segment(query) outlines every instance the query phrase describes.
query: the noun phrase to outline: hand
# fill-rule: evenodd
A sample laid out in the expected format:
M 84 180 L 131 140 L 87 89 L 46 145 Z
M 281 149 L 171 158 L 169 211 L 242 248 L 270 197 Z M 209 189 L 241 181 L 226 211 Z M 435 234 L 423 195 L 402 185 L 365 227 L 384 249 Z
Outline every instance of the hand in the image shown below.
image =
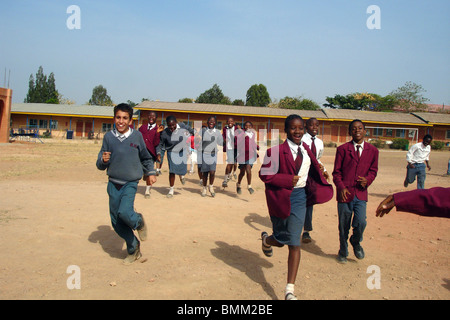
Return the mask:
M 428 164 L 427 167 L 429 172 L 431 169 L 431 168 Z
M 104 153 L 103 151 L 102 158 L 103 163 L 108 163 L 110 159 L 111 153 L 112 152 L 109 152 L 105 151 Z
M 350 195 L 351 194 L 347 188 L 344 188 L 344 189 L 340 191 L 340 199 L 344 201 L 347 201 L 347 195 Z
M 149 180 L 151 185 L 154 185 L 152 184 L 156 183 L 157 179 L 155 175 L 151 175 L 150 177 L 149 175 Z
M 161 163 L 161 156 L 159 153 L 157 156 L 157 162 Z
M 410 163 L 408 163 L 408 167 L 412 169 L 416 168 L 415 167 L 414 164 Z
M 157 130 L 158 133 L 162 132 L 164 130 L 164 126 L 163 125 L 159 125 L 158 129 Z
M 367 186 L 367 179 L 364 177 L 358 176 L 357 183 L 358 181 L 360 185 L 364 188 Z
M 385 214 L 388 214 L 395 205 L 393 196 L 391 195 L 381 202 L 376 210 L 376 215 L 377 217 L 381 217 Z
M 323 171 L 322 174 L 327 181 L 329 181 L 330 177 L 329 173 L 327 171 Z
M 293 181 L 293 187 L 295 187 L 298 182 L 298 181 L 300 177 L 298 176 L 294 176 Z

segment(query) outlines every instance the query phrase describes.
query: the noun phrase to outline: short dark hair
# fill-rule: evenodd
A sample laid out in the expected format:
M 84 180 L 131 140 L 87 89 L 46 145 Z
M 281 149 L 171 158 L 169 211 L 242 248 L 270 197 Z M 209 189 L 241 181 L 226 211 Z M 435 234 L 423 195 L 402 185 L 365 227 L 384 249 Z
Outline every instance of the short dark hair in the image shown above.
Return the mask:
M 303 118 L 300 115 L 296 114 L 292 114 L 288 116 L 285 120 L 285 124 L 284 128 L 285 132 L 287 132 L 289 125 L 290 122 L 295 119 L 298 119 L 302 121 L 303 124 L 304 122 Z
M 365 128 L 365 124 L 363 123 L 364 122 L 358 119 L 355 119 L 351 121 L 348 128 L 348 131 L 351 132 L 352 125 L 356 122 L 360 122 L 363 126 L 364 130 Z
M 174 121 L 177 122 L 176 117 L 172 115 L 169 115 L 166 119 L 166 121 L 167 125 L 170 121 Z
M 117 111 L 127 112 L 129 115 L 131 120 L 133 117 L 133 108 L 128 104 L 124 103 L 120 103 L 114 107 L 114 116 L 116 116 Z
M 431 135 L 430 134 L 426 134 L 423 138 L 423 140 L 428 139 L 432 140 L 433 139 Z
M 310 123 L 314 120 L 317 120 L 317 118 L 313 117 L 311 119 L 310 117 L 307 121 L 306 119 L 306 125 L 310 125 L 308 124 Z

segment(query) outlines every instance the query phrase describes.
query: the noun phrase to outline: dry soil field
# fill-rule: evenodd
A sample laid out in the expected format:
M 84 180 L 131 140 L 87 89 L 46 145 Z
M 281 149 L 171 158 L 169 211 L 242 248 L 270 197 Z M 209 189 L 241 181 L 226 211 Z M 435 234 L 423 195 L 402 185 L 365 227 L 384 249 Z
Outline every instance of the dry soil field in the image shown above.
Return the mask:
M 262 300 L 283 299 L 287 267 L 287 248 L 275 248 L 273 258 L 266 258 L 261 251 L 260 232 L 271 228 L 264 197 L 264 186 L 257 176 L 259 164 L 253 168 L 253 186 L 256 192 L 249 196 L 244 182 L 243 195 L 236 195 L 234 181 L 225 192 L 219 188 L 223 178 L 224 166 L 219 164 L 216 182 L 216 198 L 202 198 L 196 176 L 188 176 L 184 187 L 177 179 L 175 197 L 167 200 L 168 174 L 166 163 L 153 191 L 151 199 L 144 199 L 144 182 L 140 181 L 135 207 L 145 215 L 150 233 L 149 240 L 141 243 L 143 258 L 129 267 L 121 264 L 126 254 L 123 242 L 111 228 L 106 190 L 107 180 L 105 172 L 97 170 L 95 163 L 100 144 L 93 141 L 45 141 L 46 143 L 16 143 L 0 145 L 0 299 L 163 299 Z M 296 286 L 298 299 L 390 299 L 422 299 L 445 300 L 450 298 L 450 219 L 421 217 L 413 214 L 392 212 L 383 218 L 375 218 L 375 208 L 389 193 L 405 190 L 402 184 L 405 173 L 405 151 L 380 151 L 379 175 L 369 190 L 368 223 L 362 244 L 366 253 L 365 260 L 357 260 L 350 249 L 349 262 L 343 266 L 335 261 L 338 249 L 337 208 L 335 199 L 314 209 L 312 243 L 304 245 Z M 431 171 L 427 174 L 426 187 L 450 185 L 450 177 L 445 175 L 450 152 L 431 152 Z M 379 288 L 368 289 L 367 279 L 373 275 L 370 266 L 379 268 Z M 335 148 L 326 148 L 323 160 L 328 170 L 332 172 Z M 78 274 L 80 289 L 74 288 L 73 276 Z M 73 272 L 70 266 L 75 266 L 79 272 Z

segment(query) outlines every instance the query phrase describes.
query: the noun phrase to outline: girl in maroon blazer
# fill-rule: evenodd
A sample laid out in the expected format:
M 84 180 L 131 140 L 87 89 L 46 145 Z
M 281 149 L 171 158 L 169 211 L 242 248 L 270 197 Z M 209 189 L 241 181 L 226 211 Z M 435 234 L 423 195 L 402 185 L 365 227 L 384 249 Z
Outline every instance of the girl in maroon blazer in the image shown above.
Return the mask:
M 363 233 L 367 224 L 366 219 L 366 208 L 368 197 L 368 193 L 367 189 L 375 179 L 378 169 L 378 149 L 369 143 L 363 141 L 366 134 L 364 123 L 360 120 L 356 119 L 351 122 L 349 126 L 349 133 L 352 137 L 352 141 L 346 143 L 337 148 L 334 166 L 334 170 L 332 174 L 334 183 L 337 189 L 340 248 L 338 254 L 338 262 L 343 263 L 347 263 L 348 249 L 348 245 L 347 241 L 349 232 L 351 226 L 353 229 L 353 233 L 350 239 L 355 256 L 359 259 L 363 259 L 365 255 L 364 251 L 360 244 L 363 239 Z
M 287 282 L 285 293 L 285 300 L 295 300 L 294 287 L 300 261 L 300 240 L 306 212 L 306 206 L 327 202 L 333 197 L 333 189 L 323 176 L 318 162 L 307 145 L 301 142 L 304 131 L 304 121 L 299 115 L 289 115 L 285 121 L 285 131 L 288 139 L 282 144 L 268 149 L 259 174 L 260 178 L 265 184 L 265 191 L 267 204 L 273 228 L 273 233 L 270 237 L 265 231 L 261 233 L 263 253 L 269 257 L 273 254 L 272 246 L 281 247 L 287 244 L 289 249 Z
M 151 111 L 148 116 L 148 123 L 144 123 L 139 129 L 144 139 L 144 141 L 149 152 L 152 157 L 154 162 L 156 162 L 157 155 L 156 152 L 156 148 L 160 141 L 160 132 L 164 130 L 164 128 L 161 124 L 158 128 L 157 123 L 156 125 L 157 116 L 156 112 Z M 148 176 L 144 176 L 143 178 L 146 182 L 146 186 L 145 197 L 146 199 L 150 198 L 150 190 L 152 185 Z
M 240 129 L 240 128 L 235 131 L 237 151 L 237 155 L 236 159 L 240 172 L 238 176 L 238 180 L 236 186 L 236 190 L 238 194 L 242 194 L 241 187 L 241 182 L 245 174 L 247 175 L 247 188 L 250 194 L 254 194 L 254 190 L 251 185 L 252 175 L 251 171 L 254 163 L 257 160 L 259 147 L 256 141 L 256 132 L 253 128 L 253 124 L 249 121 L 244 122 L 244 130 Z

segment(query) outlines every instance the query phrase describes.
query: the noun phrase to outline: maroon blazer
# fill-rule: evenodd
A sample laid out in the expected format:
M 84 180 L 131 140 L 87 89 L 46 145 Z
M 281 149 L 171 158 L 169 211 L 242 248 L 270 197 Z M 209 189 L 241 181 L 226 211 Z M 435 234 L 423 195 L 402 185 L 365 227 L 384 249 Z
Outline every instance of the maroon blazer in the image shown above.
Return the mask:
M 157 123 L 156 126 L 151 130 L 148 129 L 148 123 L 144 123 L 139 129 L 139 130 L 143 136 L 144 140 L 145 143 L 148 150 L 155 159 L 157 155 L 156 151 L 156 147 L 160 142 L 160 134 L 161 133 L 157 132 L 158 127 Z
M 257 152 L 260 149 L 256 142 L 256 130 L 254 133 L 253 137 L 251 138 L 245 134 L 245 131 L 241 129 L 235 131 L 235 142 L 237 150 L 237 163 L 242 164 L 251 159 L 256 160 L 259 156 Z
M 351 202 L 356 194 L 359 200 L 368 201 L 368 193 L 367 189 L 377 176 L 378 166 L 378 157 L 379 153 L 378 149 L 369 143 L 365 141 L 363 151 L 359 160 L 356 153 L 353 141 L 350 141 L 337 148 L 334 165 L 333 176 L 333 181 L 337 188 L 337 202 Z M 350 193 L 347 197 L 347 201 L 340 200 L 340 192 L 346 187 Z M 358 176 L 365 177 L 367 180 L 367 184 L 365 188 L 361 187 L 357 181 Z
M 436 217 L 443 217 L 450 218 L 450 188 L 436 187 L 435 188 L 425 189 L 418 189 L 410 191 L 396 193 L 393 195 L 395 206 L 397 211 L 401 211 L 414 213 L 425 216 Z
M 227 150 L 226 146 L 227 132 L 229 130 L 228 125 L 225 125 L 222 130 L 223 144 L 223 152 L 226 152 Z M 236 136 L 234 136 L 234 149 L 238 148 L 237 147 Z M 234 125 L 234 134 L 236 134 L 236 125 Z
M 285 219 L 290 215 L 291 209 L 290 197 L 293 190 L 293 177 L 298 174 L 295 169 L 295 161 L 293 157 L 287 141 L 282 144 L 268 149 L 259 173 L 259 177 L 265 184 L 266 201 L 270 215 Z M 320 170 L 320 166 L 318 162 L 307 145 L 303 142 L 303 146 L 307 152 L 311 160 L 311 164 L 306 185 L 307 202 L 307 206 L 324 203 L 333 198 L 333 188 L 322 175 Z

